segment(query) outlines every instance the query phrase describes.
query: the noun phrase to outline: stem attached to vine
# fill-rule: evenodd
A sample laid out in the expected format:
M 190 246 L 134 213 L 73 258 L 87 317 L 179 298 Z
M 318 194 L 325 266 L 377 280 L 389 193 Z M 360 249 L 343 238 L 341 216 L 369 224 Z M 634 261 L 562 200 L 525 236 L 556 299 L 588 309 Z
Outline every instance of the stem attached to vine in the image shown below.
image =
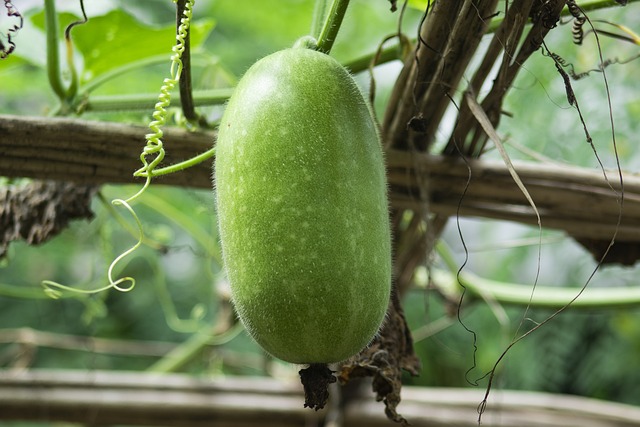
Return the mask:
M 311 36 L 315 39 L 319 38 L 322 27 L 326 14 L 328 0 L 316 0 L 314 6 L 311 28 L 310 32 Z
M 157 93 L 142 93 L 138 94 L 116 95 L 98 95 L 89 97 L 79 108 L 80 111 L 89 111 L 98 112 L 148 110 L 153 108 L 157 100 Z M 196 107 L 201 106 L 218 105 L 222 105 L 227 102 L 233 92 L 234 88 L 224 88 L 220 89 L 212 89 L 196 91 L 193 92 L 193 105 Z
M 334 0 L 317 42 L 317 50 L 324 53 L 329 53 L 336 38 L 348 6 L 349 4 L 349 0 Z
M 45 9 L 46 29 L 47 57 L 47 74 L 50 85 L 57 97 L 64 103 L 66 96 L 66 91 L 63 85 L 61 76 L 58 45 L 58 24 L 55 6 L 55 0 L 44 0 Z
M 71 77 L 71 81 L 69 87 L 66 92 L 66 98 L 70 103 L 76 96 L 78 91 L 79 79 L 77 70 L 75 64 L 74 59 L 73 44 L 71 36 L 71 31 L 73 27 L 87 23 L 88 21 L 84 6 L 84 1 L 80 0 L 80 5 L 82 13 L 82 19 L 69 24 L 65 30 L 64 35 L 66 48 L 67 66 L 70 71 Z
M 587 289 L 577 300 L 573 301 L 580 287 L 572 286 L 537 286 L 535 293 L 532 297 L 530 286 L 514 283 L 500 282 L 480 277 L 470 273 L 464 273 L 458 274 L 459 267 L 450 250 L 445 243 L 440 240 L 436 247 L 438 254 L 449 271 L 434 269 L 430 272 L 429 280 L 433 282 L 438 289 L 453 300 L 458 300 L 460 295 L 460 285 L 464 286 L 471 297 L 479 298 L 497 302 L 501 304 L 540 308 L 557 309 L 565 306 L 570 303 L 573 309 L 596 309 L 630 307 L 636 307 L 640 305 L 640 286 L 632 287 L 604 287 Z M 418 286 L 426 286 L 425 283 Z
M 151 177 L 151 178 L 168 174 L 181 171 L 196 165 L 215 156 L 215 147 L 214 147 L 196 156 L 182 162 L 177 163 L 169 166 L 153 170 L 149 172 L 145 171 L 140 171 L 136 176 L 145 177 Z

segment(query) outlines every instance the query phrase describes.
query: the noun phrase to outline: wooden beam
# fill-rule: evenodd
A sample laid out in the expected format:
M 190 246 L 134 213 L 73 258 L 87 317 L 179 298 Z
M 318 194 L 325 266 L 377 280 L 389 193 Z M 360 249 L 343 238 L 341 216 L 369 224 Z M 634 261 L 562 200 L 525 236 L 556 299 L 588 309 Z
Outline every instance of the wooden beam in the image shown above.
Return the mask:
M 141 167 L 140 154 L 145 144 L 145 135 L 150 132 L 149 128 L 135 125 L 64 118 L 31 117 L 0 115 L 0 176 L 13 177 L 25 177 L 43 180 L 67 181 L 84 184 L 127 183 L 144 183 L 143 179 L 133 177 L 133 173 Z M 171 127 L 164 129 L 163 143 L 166 151 L 165 165 L 188 159 L 211 148 L 215 138 L 213 133 L 194 132 Z M 211 188 L 211 162 L 205 162 L 184 173 L 177 173 L 158 178 L 157 183 L 188 187 Z
M 489 218 L 537 225 L 537 219 L 527 200 L 515 183 L 504 163 L 479 159 L 471 159 L 466 162 L 455 158 L 396 151 L 387 152 L 388 180 L 391 185 L 391 202 L 392 206 L 417 209 L 421 207 L 431 212 L 452 216 L 457 215 Z M 601 170 L 565 165 L 524 162 L 514 162 L 515 168 L 539 210 L 543 227 L 562 229 L 574 237 L 610 240 L 615 230 L 620 210 L 620 190 L 618 172 L 608 170 L 606 180 Z M 640 176 L 624 172 L 624 206 L 617 241 L 640 242 Z
M 132 173 L 140 167 L 139 157 L 149 129 L 142 126 L 61 118 L 27 117 L 0 115 L 0 176 L 58 180 L 94 184 L 143 182 Z M 536 225 L 536 217 L 502 162 L 473 160 L 466 163 L 458 159 L 394 150 L 387 153 L 391 205 L 398 208 L 427 209 L 434 213 L 492 218 Z M 575 237 L 609 240 L 615 230 L 619 209 L 617 172 L 608 172 L 608 182 L 600 170 L 563 165 L 515 162 L 516 169 L 540 210 L 543 226 L 563 230 Z M 215 132 L 190 132 L 182 129 L 166 128 L 163 139 L 166 152 L 165 165 L 190 158 L 207 150 L 214 144 Z M 640 177 L 625 172 L 625 199 L 623 216 L 617 241 L 640 242 Z M 157 178 L 153 183 L 198 188 L 211 188 L 212 162 L 205 162 L 185 171 Z M 470 170 L 471 174 L 470 186 L 466 188 Z
M 199 378 L 183 375 L 162 375 L 133 372 L 82 371 L 0 371 L 0 420 L 51 422 L 55 421 L 78 422 L 93 425 L 114 424 L 186 427 L 214 426 L 218 427 L 291 426 L 312 425 L 325 416 L 326 410 L 317 412 L 303 408 L 303 395 L 297 380 L 286 381 L 269 378 L 242 377 Z M 587 398 L 539 393 L 496 390 L 490 396 L 488 409 L 483 418 L 484 426 L 561 426 L 640 427 L 640 408 Z M 477 407 L 483 396 L 483 389 L 460 389 L 405 387 L 402 394 L 403 400 L 398 410 L 416 427 L 477 427 Z M 343 413 L 345 427 L 387 427 L 393 424 L 384 416 L 384 406 L 368 395 L 349 402 Z

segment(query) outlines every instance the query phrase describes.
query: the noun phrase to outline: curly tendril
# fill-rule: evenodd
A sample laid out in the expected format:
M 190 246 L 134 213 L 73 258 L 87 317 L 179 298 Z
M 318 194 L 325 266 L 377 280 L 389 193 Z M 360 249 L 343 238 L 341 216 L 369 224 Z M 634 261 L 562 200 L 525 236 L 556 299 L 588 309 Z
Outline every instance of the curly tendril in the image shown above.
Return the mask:
M 139 191 L 127 199 L 114 199 L 111 203 L 115 206 L 122 206 L 129 211 L 137 224 L 138 242 L 122 253 L 112 261 L 108 269 L 108 285 L 98 289 L 90 290 L 83 290 L 70 287 L 51 281 L 46 280 L 41 282 L 46 294 L 55 299 L 60 298 L 63 290 L 83 294 L 95 294 L 112 288 L 122 292 L 128 292 L 134 289 L 136 281 L 133 277 L 122 277 L 114 280 L 113 270 L 119 262 L 137 250 L 143 243 L 144 235 L 142 223 L 132 207 L 131 204 L 143 194 L 149 186 L 156 166 L 163 161 L 165 153 L 161 139 L 163 135 L 161 127 L 166 123 L 167 108 L 170 104 L 170 93 L 179 81 L 182 70 L 181 56 L 185 49 L 185 42 L 191 21 L 193 6 L 196 0 L 187 0 L 176 36 L 176 43 L 172 49 L 170 77 L 164 79 L 149 127 L 153 133 L 145 134 L 146 144 L 140 156 L 143 167 L 134 172 L 134 176 L 141 176 L 147 179 Z M 148 161 L 147 156 L 155 155 L 152 161 Z
M 185 48 L 185 41 L 191 21 L 193 7 L 195 0 L 187 0 L 176 36 L 176 44 L 172 47 L 173 54 L 171 58 L 170 77 L 164 79 L 151 121 L 149 127 L 153 133 L 145 135 L 146 144 L 140 156 L 143 167 L 134 173 L 134 176 L 146 176 L 145 184 L 138 192 L 127 200 L 117 199 L 113 200 L 111 204 L 124 206 L 133 216 L 137 224 L 139 232 L 138 242 L 133 246 L 113 260 L 109 268 L 108 275 L 110 287 L 120 290 L 124 289 L 131 290 L 135 285 L 135 279 L 127 276 L 114 281 L 111 273 L 118 262 L 135 251 L 142 243 L 144 235 L 141 223 L 137 215 L 129 204 L 133 202 L 143 194 L 149 186 L 152 178 L 152 173 L 156 166 L 164 159 L 165 153 L 161 139 L 163 135 L 162 127 L 166 122 L 167 113 L 166 108 L 170 105 L 171 97 L 170 93 L 179 81 L 182 70 L 182 63 L 181 58 Z M 130 287 L 121 289 L 120 284 L 126 281 L 130 282 Z M 155 155 L 154 159 L 148 163 L 147 156 Z
M 134 176 L 145 176 L 149 182 L 155 168 L 163 159 L 165 154 L 162 141 L 163 132 L 161 128 L 165 125 L 167 113 L 166 109 L 169 107 L 171 99 L 171 92 L 179 81 L 182 70 L 182 62 L 181 58 L 185 48 L 185 41 L 191 20 L 194 0 L 187 0 L 185 7 L 176 36 L 176 43 L 172 49 L 173 53 L 171 57 L 170 77 L 164 79 L 157 102 L 152 116 L 154 120 L 148 125 L 152 133 L 145 135 L 147 143 L 140 157 L 144 166 L 134 173 Z M 155 158 L 150 162 L 147 161 L 147 156 L 155 155 Z
M 44 288 L 44 293 L 53 299 L 58 299 L 62 297 L 62 291 L 69 291 L 78 294 L 90 295 L 105 291 L 113 288 L 121 292 L 128 292 L 134 289 L 136 282 L 134 278 L 127 276 L 114 280 L 113 275 L 113 270 L 117 263 L 137 249 L 142 244 L 144 235 L 142 224 L 135 212 L 125 200 L 117 199 L 112 201 L 112 204 L 124 206 L 131 214 L 136 222 L 138 233 L 138 242 L 130 248 L 122 253 L 112 261 L 108 269 L 107 277 L 109 284 L 100 288 L 87 290 L 70 287 L 53 281 L 47 280 L 42 281 L 41 284 Z

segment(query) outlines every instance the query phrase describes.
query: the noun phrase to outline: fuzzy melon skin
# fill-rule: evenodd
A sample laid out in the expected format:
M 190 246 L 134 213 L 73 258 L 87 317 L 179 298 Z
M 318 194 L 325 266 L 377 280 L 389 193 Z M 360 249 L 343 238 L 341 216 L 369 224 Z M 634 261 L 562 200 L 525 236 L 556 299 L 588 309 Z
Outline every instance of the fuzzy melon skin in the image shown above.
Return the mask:
M 344 360 L 357 353 L 371 341 L 385 318 L 391 286 L 391 251 L 385 169 L 379 137 L 371 112 L 351 75 L 336 61 L 327 55 L 304 48 L 294 48 L 278 52 L 256 62 L 242 78 L 228 104 L 220 125 L 216 149 L 215 174 L 219 228 L 225 266 L 232 290 L 232 298 L 241 320 L 252 337 L 271 355 L 292 363 L 331 363 Z

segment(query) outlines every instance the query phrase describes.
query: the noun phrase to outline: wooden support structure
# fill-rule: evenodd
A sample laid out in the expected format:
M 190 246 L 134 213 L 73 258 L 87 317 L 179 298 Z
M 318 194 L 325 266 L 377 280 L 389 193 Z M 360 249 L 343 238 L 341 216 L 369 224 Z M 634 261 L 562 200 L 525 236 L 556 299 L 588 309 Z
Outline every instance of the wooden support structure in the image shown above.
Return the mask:
M 176 374 L 164 375 L 134 372 L 17 370 L 0 372 L 0 420 L 51 422 L 55 421 L 78 422 L 90 425 L 121 424 L 147 426 L 195 427 L 316 426 L 326 416 L 327 410 L 316 412 L 304 407 L 301 387 L 297 381 L 286 382 L 269 378 L 243 377 L 199 378 Z M 483 426 L 541 427 L 546 426 L 615 427 L 640 427 L 640 408 L 580 397 L 528 392 L 494 390 L 490 396 L 488 408 L 483 417 Z M 485 389 L 456 389 L 405 387 L 399 409 L 414 427 L 469 427 L 477 425 L 477 409 Z M 395 425 L 384 416 L 383 404 L 368 396 L 349 400 L 342 415 L 344 427 L 379 427 Z
M 141 166 L 139 159 L 148 127 L 62 118 L 25 117 L 0 115 L 0 176 L 58 180 L 87 184 L 126 183 L 143 183 L 142 179 L 133 177 L 133 172 Z M 388 176 L 392 208 L 417 209 L 423 204 L 432 213 L 448 216 L 457 214 L 513 221 L 536 225 L 536 216 L 503 163 L 478 159 L 468 161 L 408 151 L 388 150 L 387 154 Z M 619 210 L 617 172 L 608 172 L 608 182 L 600 170 L 563 165 L 526 162 L 514 162 L 517 171 L 539 208 L 543 226 L 563 230 L 575 237 L 610 240 L 616 226 Z M 182 129 L 166 128 L 163 140 L 167 153 L 165 165 L 191 158 L 207 150 L 215 143 L 215 133 L 191 132 Z M 640 242 L 640 176 L 625 173 L 625 197 L 623 217 L 617 241 Z M 211 188 L 212 162 L 207 161 L 185 171 L 157 178 L 153 183 L 198 188 Z M 470 186 L 465 191 L 471 170 Z

